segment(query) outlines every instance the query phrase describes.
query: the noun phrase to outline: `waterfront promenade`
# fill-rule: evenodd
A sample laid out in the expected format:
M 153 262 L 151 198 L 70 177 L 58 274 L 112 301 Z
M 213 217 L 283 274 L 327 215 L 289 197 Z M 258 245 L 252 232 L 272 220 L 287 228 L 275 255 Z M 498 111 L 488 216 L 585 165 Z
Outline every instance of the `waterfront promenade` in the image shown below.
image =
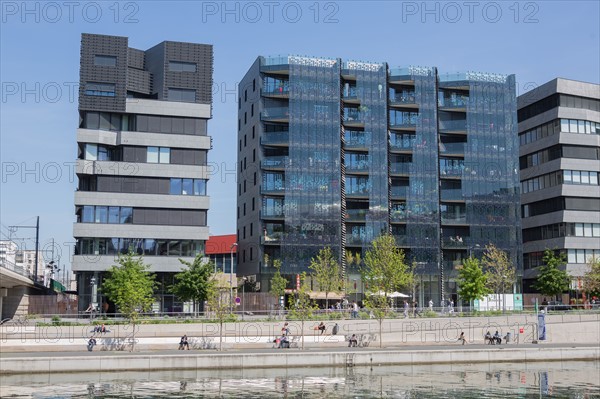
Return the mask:
M 336 367 L 386 365 L 560 361 L 580 360 L 600 361 L 600 314 L 596 313 L 550 315 L 546 317 L 546 340 L 539 342 L 537 318 L 533 315 L 510 315 L 490 317 L 465 317 L 398 319 L 383 320 L 380 333 L 378 320 L 354 320 L 326 321 L 327 331 L 322 335 L 315 328 L 317 321 L 304 322 L 289 321 L 290 333 L 294 346 L 289 349 L 276 349 L 273 340 L 281 331 L 284 321 L 250 321 L 225 324 L 221 335 L 218 323 L 147 324 L 138 326 L 134 335 L 129 325 L 112 325 L 109 332 L 102 334 L 94 333 L 91 325 L 47 326 L 32 323 L 4 325 L 0 329 L 0 374 L 74 372 L 197 369 L 216 369 L 309 367 L 330 366 Z M 499 345 L 486 345 L 483 337 L 486 332 L 496 330 L 505 338 L 510 332 L 510 343 Z M 177 351 L 179 339 L 184 333 L 190 338 L 191 350 Z M 349 349 L 347 339 L 352 334 L 358 334 L 360 347 Z M 88 340 L 93 336 L 99 344 L 89 353 L 86 348 Z M 469 343 L 463 346 L 458 340 L 459 333 L 464 331 Z M 338 323 L 338 334 L 332 335 L 332 328 Z M 135 343 L 134 351 L 130 353 L 131 343 Z

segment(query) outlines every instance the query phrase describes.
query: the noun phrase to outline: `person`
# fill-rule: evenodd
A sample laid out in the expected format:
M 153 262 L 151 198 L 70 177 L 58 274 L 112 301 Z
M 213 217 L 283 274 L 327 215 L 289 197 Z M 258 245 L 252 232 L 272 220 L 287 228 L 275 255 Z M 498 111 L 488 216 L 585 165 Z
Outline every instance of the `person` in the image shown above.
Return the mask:
M 417 315 L 417 305 L 418 305 L 416 301 L 414 302 L 413 303 L 413 317 L 414 319 Z
M 449 305 L 449 312 L 450 314 L 454 313 L 454 301 L 452 300 L 450 300 Z
M 352 334 L 352 335 L 349 339 L 349 343 L 348 347 L 357 347 L 358 343 L 357 339 L 356 334 Z
M 339 330 L 339 326 L 336 322 L 335 324 L 332 331 L 332 335 L 337 335 L 337 334 Z
M 467 342 L 464 332 L 461 332 L 460 337 L 459 335 L 458 341 L 462 341 L 462 345 L 465 345 Z
M 356 302 L 353 302 L 352 307 L 352 318 L 358 318 L 358 314 L 359 310 L 358 305 Z
M 94 346 L 97 345 L 95 338 L 93 338 L 93 337 L 89 339 L 87 347 L 88 351 L 92 351 Z
M 493 339 L 491 334 L 488 330 L 484 337 L 484 341 L 488 343 L 489 344 L 493 344 Z
M 493 337 L 492 337 L 495 344 L 501 345 L 500 344 L 502 339 L 497 329 L 496 331 Z
M 321 321 L 317 328 L 320 331 L 321 335 L 325 332 L 326 328 L 326 325 Z
M 428 304 L 429 306 L 429 311 L 433 311 L 433 301 L 434 300 L 430 299 Z
M 282 335 L 279 339 L 279 344 L 277 348 L 290 348 L 290 346 L 289 339 L 287 335 Z
M 409 305 L 407 301 L 405 299 L 404 304 L 404 316 L 405 318 L 409 318 L 408 312 L 409 308 Z
M 182 336 L 180 342 L 178 350 L 184 350 L 184 348 L 188 348 L 186 349 L 189 350 L 189 344 L 188 340 L 187 335 L 183 335 L 185 336 Z
M 282 335 L 285 336 L 289 335 L 290 331 L 288 326 L 288 322 L 285 322 L 284 325 L 281 330 Z

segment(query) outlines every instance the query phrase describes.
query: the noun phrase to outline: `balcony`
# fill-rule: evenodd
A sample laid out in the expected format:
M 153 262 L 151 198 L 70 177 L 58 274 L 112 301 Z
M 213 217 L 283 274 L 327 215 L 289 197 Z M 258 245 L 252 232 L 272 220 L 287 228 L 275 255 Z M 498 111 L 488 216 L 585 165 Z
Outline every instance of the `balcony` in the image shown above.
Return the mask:
M 284 209 L 279 209 L 267 208 L 263 207 L 261 213 L 261 218 L 264 219 L 283 219 L 285 216 L 283 210 Z
M 366 220 L 366 216 L 369 210 L 367 209 L 350 209 L 346 210 L 346 216 L 345 221 L 348 222 L 365 222 Z
M 275 122 L 285 123 L 289 123 L 289 107 L 272 107 L 270 108 L 265 108 L 261 113 L 260 117 L 262 121 Z
M 269 157 L 265 157 L 261 162 L 261 168 L 267 170 L 283 170 L 289 163 L 289 156 L 271 156 Z
M 448 73 L 444 74 L 439 74 L 439 88 L 462 90 L 469 90 L 469 81 L 467 73 Z
M 407 214 L 405 210 L 391 210 L 390 215 L 390 219 L 392 223 L 401 223 L 406 222 L 407 218 Z
M 440 177 L 443 178 L 461 178 L 463 174 L 464 170 L 464 162 L 461 161 L 453 165 L 441 165 L 440 168 Z
M 344 102 L 344 103 L 351 104 L 359 105 L 360 103 L 356 86 L 345 86 L 342 94 L 342 98 Z
M 408 237 L 405 235 L 398 235 L 394 234 L 394 238 L 397 246 L 404 247 L 408 246 Z
M 280 244 L 283 237 L 283 232 L 274 232 L 272 233 L 268 233 L 261 236 L 261 244 L 268 245 L 276 245 Z
M 280 146 L 289 146 L 289 131 L 282 131 L 280 132 L 267 132 L 263 134 L 260 140 L 261 145 Z
M 285 182 L 280 182 L 282 183 L 274 184 L 267 184 L 262 186 L 261 189 L 261 194 L 272 195 L 285 195 Z
M 367 151 L 372 141 L 372 136 L 371 132 L 353 131 L 346 131 L 344 139 L 345 144 L 344 146 L 346 149 L 361 150 Z
M 390 170 L 391 174 L 400 175 L 408 175 L 410 172 L 411 163 L 403 162 L 398 162 L 396 163 L 391 163 Z
M 467 124 L 466 120 L 439 120 L 439 129 L 440 133 L 467 134 Z
M 403 112 L 391 110 L 389 115 L 390 121 L 390 128 L 398 130 L 406 130 L 413 131 L 415 130 L 421 116 L 416 112 Z
M 466 238 L 461 236 L 455 236 L 453 237 L 442 237 L 442 246 L 445 248 L 463 249 L 467 249 L 468 246 Z
M 441 221 L 443 225 L 466 225 L 467 223 L 465 214 L 462 214 L 454 216 L 450 216 L 443 214 L 442 213 Z
M 393 90 L 390 94 L 389 100 L 391 107 L 398 107 L 411 108 L 418 109 L 418 104 L 416 103 L 415 92 L 413 91 L 405 91 L 397 92 Z
M 406 134 L 401 136 L 394 134 L 390 134 L 390 147 L 392 151 L 400 151 L 409 152 L 413 150 L 416 140 L 416 136 Z
M 391 68 L 390 70 L 389 83 L 394 84 L 410 85 L 414 85 L 413 77 L 410 68 Z
M 371 165 L 369 161 L 365 160 L 366 161 L 360 161 L 350 162 L 345 165 L 345 169 L 346 173 L 363 174 L 368 174 L 368 173 L 370 169 Z
M 370 243 L 370 241 L 367 237 L 366 234 L 348 234 L 346 237 L 346 245 L 349 246 L 362 246 Z
M 370 193 L 370 188 L 368 187 L 346 187 L 346 197 L 350 197 L 361 198 L 369 197 Z
M 438 99 L 438 107 L 443 111 L 466 112 L 467 106 L 469 101 L 469 97 L 464 95 L 452 93 L 443 93 L 445 94 L 442 98 L 441 95 Z
M 364 122 L 362 113 L 357 109 L 351 108 L 345 108 L 344 111 L 344 125 L 349 126 L 364 126 Z
M 275 56 L 273 57 L 262 57 L 260 68 L 260 72 L 287 75 L 289 75 L 289 56 Z
M 444 201 L 464 201 L 464 198 L 461 189 L 442 189 L 441 192 L 441 200 Z
M 287 85 L 283 85 L 285 86 L 276 87 L 272 87 L 266 88 L 261 89 L 261 94 L 263 97 L 276 98 L 285 99 L 289 99 L 289 89 Z
M 407 196 L 409 186 L 392 186 L 391 189 L 391 194 L 392 198 L 396 199 L 400 198 L 404 200 Z
M 465 153 L 466 143 L 444 143 L 440 142 L 439 146 L 440 150 L 440 154 L 447 155 L 464 155 Z

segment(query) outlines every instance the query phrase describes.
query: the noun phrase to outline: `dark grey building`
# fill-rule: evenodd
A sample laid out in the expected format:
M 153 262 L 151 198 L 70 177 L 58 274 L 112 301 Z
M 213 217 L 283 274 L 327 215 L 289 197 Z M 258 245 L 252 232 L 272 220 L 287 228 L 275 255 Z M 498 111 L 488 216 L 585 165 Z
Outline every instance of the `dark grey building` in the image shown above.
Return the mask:
M 520 148 L 520 165 L 524 266 L 524 292 L 534 292 L 532 285 L 537 275 L 537 267 L 542 265 L 543 250 L 550 249 L 566 253 L 568 262 L 565 268 L 572 277 L 572 290 L 581 289 L 581 278 L 586 270 L 586 262 L 593 257 L 600 258 L 600 188 L 599 183 L 600 161 L 600 85 L 558 78 L 518 97 L 518 112 Z
M 206 187 L 209 176 L 207 154 L 212 145 L 206 124 L 211 117 L 211 97 L 213 54 L 212 45 L 172 42 L 163 42 L 145 51 L 130 48 L 126 37 L 83 34 L 81 46 L 77 172 L 78 188 L 75 194 L 76 221 L 73 232 L 76 242 L 73 270 L 77 276 L 80 307 L 86 309 L 89 304 L 103 302 L 97 289 L 102 280 L 102 272 L 114 264 L 117 256 L 130 250 L 144 255 L 144 260 L 158 276 L 160 302 L 155 305 L 156 311 L 176 311 L 181 307 L 166 290 L 174 273 L 182 268 L 178 258 L 190 260 L 199 252 L 204 252 L 204 244 L 208 238 L 207 215 L 209 204 Z
M 512 260 L 520 270 L 521 252 L 516 105 L 514 76 L 475 73 L 448 75 L 439 74 L 436 68 L 391 68 L 385 63 L 371 63 L 289 56 L 257 58 L 239 85 L 238 136 L 238 158 L 239 166 L 237 224 L 239 274 L 256 275 L 262 287 L 268 287 L 274 259 L 282 259 L 284 272 L 295 282 L 295 274 L 306 271 L 311 258 L 324 246 L 331 247 L 345 270 L 345 277 L 360 293 L 363 289 L 357 270 L 349 255 L 364 254 L 371 241 L 383 233 L 393 233 L 399 247 L 405 248 L 409 262 L 416 262 L 418 276 L 417 299 L 420 303 L 452 297 L 456 301 L 456 268 L 469 253 L 481 254 L 489 242 L 509 252 Z

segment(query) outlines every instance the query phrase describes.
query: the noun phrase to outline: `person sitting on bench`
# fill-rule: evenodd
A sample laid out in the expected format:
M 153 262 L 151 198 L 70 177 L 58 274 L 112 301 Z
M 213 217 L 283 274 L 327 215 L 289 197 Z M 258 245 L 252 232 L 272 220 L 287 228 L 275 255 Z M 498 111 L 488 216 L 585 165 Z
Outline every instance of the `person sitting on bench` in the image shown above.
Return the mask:
M 184 348 L 188 348 L 186 349 L 189 350 L 189 344 L 188 340 L 187 335 L 183 335 L 185 336 L 182 336 L 180 342 L 178 350 L 184 350 Z
M 491 334 L 488 330 L 484 337 L 484 342 L 491 345 L 492 343 L 493 345 L 493 339 Z
M 287 335 L 282 335 L 279 339 L 279 344 L 278 348 L 290 348 L 290 343 Z
M 321 333 L 321 335 L 325 332 L 326 328 L 325 324 L 323 323 L 325 322 L 321 322 L 317 327 L 317 331 L 318 329 Z
M 493 337 L 492 337 L 495 344 L 496 344 L 500 345 L 502 340 L 502 339 L 497 329 L 496 331 Z
M 352 335 L 349 339 L 349 343 L 348 347 L 357 347 L 358 343 L 358 341 L 356 335 L 357 334 L 352 334 Z

